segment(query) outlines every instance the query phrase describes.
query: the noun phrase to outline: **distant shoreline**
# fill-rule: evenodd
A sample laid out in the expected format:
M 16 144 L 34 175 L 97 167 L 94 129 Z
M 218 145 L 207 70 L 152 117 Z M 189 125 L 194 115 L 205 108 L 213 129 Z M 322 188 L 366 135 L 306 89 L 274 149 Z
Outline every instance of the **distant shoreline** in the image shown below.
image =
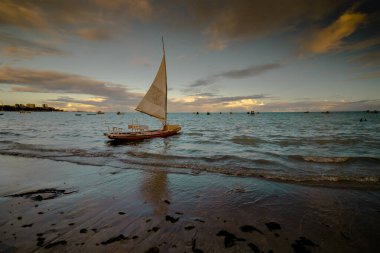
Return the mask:
M 13 111 L 17 112 L 24 111 L 31 111 L 29 112 L 35 111 L 39 112 L 41 111 L 46 112 L 44 111 L 50 112 L 54 111 L 63 112 L 63 110 L 54 108 L 55 107 L 32 107 L 20 106 L 2 105 L 4 106 L 0 106 L 0 111 Z

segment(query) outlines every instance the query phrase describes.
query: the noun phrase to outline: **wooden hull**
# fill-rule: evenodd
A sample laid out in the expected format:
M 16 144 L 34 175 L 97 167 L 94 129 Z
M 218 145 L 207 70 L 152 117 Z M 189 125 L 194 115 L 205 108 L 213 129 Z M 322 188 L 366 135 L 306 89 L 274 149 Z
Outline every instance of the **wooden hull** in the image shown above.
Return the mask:
M 105 133 L 104 135 L 108 137 L 110 139 L 120 141 L 135 141 L 147 139 L 160 137 L 162 138 L 178 134 L 179 130 L 178 131 L 174 130 L 175 131 L 159 130 L 155 130 L 151 131 L 136 132 L 118 133 Z

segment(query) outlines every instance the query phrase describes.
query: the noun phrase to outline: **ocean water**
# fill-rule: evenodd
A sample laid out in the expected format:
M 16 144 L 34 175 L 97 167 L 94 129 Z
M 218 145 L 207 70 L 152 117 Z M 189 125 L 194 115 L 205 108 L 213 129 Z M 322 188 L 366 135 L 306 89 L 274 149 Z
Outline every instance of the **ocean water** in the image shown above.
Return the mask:
M 108 113 L 101 115 L 88 115 L 84 113 L 78 116 L 70 112 L 33 112 L 29 114 L 22 114 L 15 112 L 5 112 L 0 117 L 0 155 L 31 157 L 99 166 L 109 166 L 122 169 L 161 170 L 177 173 L 216 173 L 242 177 L 256 177 L 296 184 L 308 184 L 325 185 L 331 187 L 358 187 L 380 188 L 380 115 L 361 112 L 333 112 L 329 114 L 315 113 L 262 113 L 254 115 L 248 115 L 244 113 L 224 114 L 214 113 L 210 114 L 174 113 L 169 114 L 169 123 L 182 124 L 182 132 L 178 135 L 165 138 L 158 138 L 137 142 L 118 144 L 108 140 L 103 134 L 108 127 L 117 126 L 125 129 L 136 119 L 141 124 L 147 124 L 153 129 L 161 126 L 158 121 L 140 113 L 127 113 L 123 115 Z

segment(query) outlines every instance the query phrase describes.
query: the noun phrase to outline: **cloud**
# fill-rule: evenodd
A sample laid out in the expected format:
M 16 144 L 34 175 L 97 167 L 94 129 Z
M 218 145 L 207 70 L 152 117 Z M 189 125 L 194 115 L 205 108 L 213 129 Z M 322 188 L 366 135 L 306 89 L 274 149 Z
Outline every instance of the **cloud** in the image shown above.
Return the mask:
M 95 35 L 94 30 L 107 31 L 109 37 L 125 32 L 134 20 L 141 23 L 149 22 L 162 28 L 180 29 L 182 31 L 194 30 L 207 36 L 207 48 L 214 50 L 223 50 L 233 41 L 270 35 L 276 32 L 289 31 L 303 23 L 316 21 L 333 12 L 344 4 L 347 0 L 339 0 L 335 1 L 323 0 L 308 2 L 297 0 L 280 0 L 258 1 L 247 0 L 231 1 L 226 0 L 216 1 L 179 1 L 165 0 L 161 1 L 141 0 L 90 0 L 78 1 L 74 0 L 56 1 L 2 0 L 0 4 L 0 25 L 9 26 L 45 33 L 49 33 L 59 36 L 63 34 L 77 35 L 84 39 L 92 40 L 105 37 Z M 83 29 L 93 29 L 92 34 L 87 31 L 77 32 Z
M 38 27 L 44 29 L 49 26 L 48 22 L 45 18 L 42 10 L 37 6 L 32 3 L 27 2 L 7 0 L 2 0 L 4 1 L 0 1 L 0 24 L 11 25 L 22 28 L 29 28 Z
M 327 1 L 329 0 L 315 1 L 272 0 L 266 1 L 241 0 L 239 1 L 221 1 L 215 2 L 211 1 L 185 2 L 197 20 L 193 22 L 205 26 L 204 32 L 208 37 L 207 48 L 215 50 L 222 50 L 232 42 L 244 39 L 261 37 L 270 35 L 277 32 L 292 31 L 303 24 L 320 20 L 340 7 L 346 1 Z
M 380 45 L 380 36 L 378 36 L 376 37 L 370 38 L 362 40 L 361 41 L 348 43 L 344 45 L 342 45 L 341 50 L 344 51 L 359 51 L 367 49 Z
M 343 43 L 343 39 L 349 36 L 355 32 L 361 24 L 363 24 L 366 20 L 366 14 L 360 13 L 356 13 L 348 11 L 340 16 L 338 19 L 328 26 L 314 31 L 312 33 L 303 43 L 302 41 L 301 49 L 302 53 L 323 54 L 333 50 L 337 50 L 341 47 Z
M 195 87 L 206 86 L 215 83 L 220 80 L 223 79 L 238 79 L 251 77 L 259 75 L 267 72 L 273 70 L 274 70 L 279 68 L 283 66 L 279 63 L 271 63 L 267 64 L 259 65 L 254 65 L 246 68 L 226 71 L 203 78 L 197 80 L 193 83 L 188 86 L 189 87 Z
M 252 108 L 263 105 L 263 100 L 270 98 L 270 96 L 263 94 L 243 96 L 215 96 L 214 94 L 210 94 L 213 96 L 207 96 L 207 94 L 197 94 L 177 99 L 173 99 L 169 102 L 169 106 L 177 110 L 182 111 L 241 111 L 252 110 Z
M 380 78 L 380 50 L 371 50 L 354 57 L 349 60 L 349 62 L 356 64 L 361 71 L 365 70 L 365 73 L 362 73 L 355 78 L 353 79 L 356 80 L 362 80 L 375 79 Z M 358 70 L 357 73 L 361 73 Z
M 60 55 L 58 56 L 66 55 L 66 52 L 50 45 L 46 43 L 37 42 L 32 40 L 17 37 L 9 33 L 4 32 L 0 32 L 0 44 L 3 48 L 2 47 L 3 56 L 9 58 L 21 58 L 30 59 L 37 56 L 45 56 Z
M 360 75 L 356 78 L 353 80 L 362 80 L 375 79 L 380 78 L 380 71 L 371 71 Z
M 126 105 L 136 105 L 143 95 L 141 94 L 129 92 L 127 88 L 118 84 L 107 83 L 78 75 L 52 71 L 37 70 L 16 68 L 4 67 L 0 69 L 0 83 L 3 84 L 10 85 L 12 91 L 19 92 L 50 93 L 81 94 L 92 95 L 98 98 L 103 98 L 102 102 L 114 102 Z
M 87 40 L 96 40 L 109 38 L 113 34 L 118 34 L 128 28 L 130 22 L 136 20 L 142 22 L 148 21 L 155 14 L 153 6 L 149 0 L 116 0 L 112 1 L 104 0 L 92 0 L 78 1 L 74 0 L 56 1 L 36 1 L 20 0 L 16 1 L 8 0 L 0 1 L 0 26 L 11 27 L 47 35 L 54 37 L 62 37 L 62 35 L 76 35 Z
M 83 29 L 79 29 L 77 32 L 78 35 L 82 38 L 88 40 L 104 40 L 109 38 L 110 36 L 110 34 L 106 31 L 104 29 L 94 28 L 85 28 Z
M 356 57 L 350 60 L 352 62 L 359 64 L 363 67 L 379 67 L 380 65 L 380 50 L 376 50 L 378 51 L 373 51 L 367 52 Z

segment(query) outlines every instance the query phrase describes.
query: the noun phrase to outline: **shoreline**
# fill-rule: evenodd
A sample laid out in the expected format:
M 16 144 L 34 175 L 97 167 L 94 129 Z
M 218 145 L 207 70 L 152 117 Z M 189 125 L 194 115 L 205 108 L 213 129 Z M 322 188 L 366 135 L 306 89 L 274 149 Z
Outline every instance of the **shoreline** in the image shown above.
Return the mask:
M 255 178 L 243 178 L 209 173 L 193 174 L 179 174 L 162 171 L 152 171 L 83 165 L 35 158 L 0 156 L 1 169 L 0 176 L 0 251 L 11 252 L 63 252 L 91 251 L 96 252 L 269 252 L 373 252 L 380 247 L 377 239 L 380 235 L 380 192 L 376 190 L 343 189 L 289 184 Z

